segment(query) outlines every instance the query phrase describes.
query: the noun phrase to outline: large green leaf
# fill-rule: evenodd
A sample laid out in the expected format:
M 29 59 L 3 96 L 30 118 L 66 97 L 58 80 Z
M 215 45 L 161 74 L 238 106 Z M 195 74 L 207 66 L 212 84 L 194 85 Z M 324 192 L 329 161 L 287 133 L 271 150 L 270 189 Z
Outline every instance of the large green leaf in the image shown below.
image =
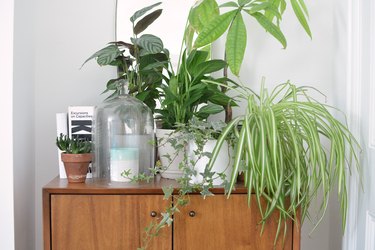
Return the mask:
M 194 46 L 195 48 L 199 48 L 204 46 L 213 42 L 217 39 L 225 32 L 235 16 L 238 12 L 237 10 L 233 10 L 233 11 L 228 12 L 217 17 L 210 22 L 206 25 L 198 36 L 195 42 Z
M 145 50 L 150 53 L 157 54 L 155 53 L 160 53 L 163 49 L 163 43 L 161 39 L 153 35 L 149 34 L 144 34 L 139 38 L 134 41 Z
M 142 32 L 158 18 L 162 13 L 162 9 L 159 9 L 147 15 L 139 21 L 138 21 L 133 30 L 134 34 L 138 35 L 139 34 Z
M 113 61 L 120 55 L 121 55 L 121 52 L 116 45 L 110 45 L 98 51 L 91 56 L 84 62 L 82 66 L 90 60 L 95 58 L 97 59 L 97 63 L 101 66 L 108 65 Z
M 306 16 L 307 14 L 307 10 L 305 5 L 303 1 L 302 0 L 296 1 L 298 0 L 290 0 L 291 2 L 292 7 L 297 18 L 302 26 L 305 30 L 308 35 L 312 38 L 312 36 L 310 28 L 308 24 Z M 300 4 L 299 2 L 303 3 L 302 4 L 302 9 Z
M 199 109 L 199 110 L 196 114 L 196 116 L 202 119 L 207 119 L 208 117 L 209 116 L 213 114 L 217 114 L 223 111 L 225 109 L 222 106 L 210 103 Z
M 238 0 L 238 4 L 241 6 L 245 6 L 247 4 L 251 2 L 251 0 Z
M 220 60 L 216 59 L 217 60 L 212 60 L 201 63 L 197 65 L 192 73 L 193 76 L 196 77 L 200 77 L 206 74 L 212 73 L 220 70 L 224 68 L 227 64 L 224 60 Z
M 230 69 L 234 75 L 238 76 L 241 67 L 245 52 L 247 40 L 246 28 L 241 14 L 239 13 L 234 20 L 228 32 L 225 49 L 227 61 Z
M 219 15 L 219 8 L 217 2 L 214 0 L 204 0 L 198 5 L 192 8 L 189 14 L 189 21 L 191 25 L 198 33 L 202 30 L 204 26 Z
M 134 23 L 134 21 L 148 12 L 148 11 L 161 4 L 161 2 L 159 2 L 154 4 L 141 9 L 135 12 L 130 19 L 130 21 Z
M 278 26 L 273 23 L 268 19 L 263 14 L 259 12 L 253 13 L 252 14 L 248 12 L 250 15 L 254 17 L 263 28 L 273 36 L 282 44 L 285 49 L 287 45 L 287 43 L 285 37 Z

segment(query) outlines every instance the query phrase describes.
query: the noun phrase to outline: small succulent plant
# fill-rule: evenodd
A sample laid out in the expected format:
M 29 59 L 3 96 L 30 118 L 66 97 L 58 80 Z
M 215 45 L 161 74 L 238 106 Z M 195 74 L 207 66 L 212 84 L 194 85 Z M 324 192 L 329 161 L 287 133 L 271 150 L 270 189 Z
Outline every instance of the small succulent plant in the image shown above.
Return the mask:
M 65 153 L 70 154 L 81 154 L 90 153 L 91 151 L 92 146 L 91 142 L 84 139 L 78 138 L 70 138 L 66 135 L 64 135 L 61 133 L 59 137 L 56 138 L 56 143 L 57 147 Z

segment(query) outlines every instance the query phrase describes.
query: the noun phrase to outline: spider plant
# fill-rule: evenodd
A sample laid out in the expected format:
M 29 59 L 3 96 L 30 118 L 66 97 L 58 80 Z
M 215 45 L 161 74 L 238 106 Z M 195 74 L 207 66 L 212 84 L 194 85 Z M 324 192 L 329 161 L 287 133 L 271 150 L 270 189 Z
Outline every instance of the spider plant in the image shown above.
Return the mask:
M 233 133 L 237 136 L 234 164 L 229 187 L 228 196 L 232 192 L 239 172 L 243 172 L 245 177 L 244 184 L 248 190 L 248 203 L 250 204 L 250 195 L 254 193 L 264 223 L 274 210 L 280 211 L 278 234 L 282 223 L 291 218 L 297 218 L 297 211 L 300 210 L 302 215 L 302 222 L 306 217 L 310 218 L 308 210 L 312 200 L 317 198 L 317 193 L 322 193 L 321 207 L 318 213 L 318 225 L 326 211 L 331 191 L 337 184 L 343 224 L 345 227 L 347 208 L 346 165 L 351 169 L 352 165 L 359 167 L 357 153 L 360 146 L 348 129 L 346 125 L 335 118 L 330 112 L 331 107 L 312 98 L 310 92 L 315 89 L 308 87 L 297 87 L 289 82 L 276 86 L 270 94 L 265 87 L 263 82 L 259 97 L 244 87 L 240 89 L 238 87 L 239 96 L 247 101 L 247 108 L 244 114 L 233 119 L 224 129 L 212 154 L 212 158 L 207 166 L 208 170 L 212 168 L 218 153 L 224 141 L 229 133 Z M 261 207 L 261 198 L 266 201 L 267 207 Z

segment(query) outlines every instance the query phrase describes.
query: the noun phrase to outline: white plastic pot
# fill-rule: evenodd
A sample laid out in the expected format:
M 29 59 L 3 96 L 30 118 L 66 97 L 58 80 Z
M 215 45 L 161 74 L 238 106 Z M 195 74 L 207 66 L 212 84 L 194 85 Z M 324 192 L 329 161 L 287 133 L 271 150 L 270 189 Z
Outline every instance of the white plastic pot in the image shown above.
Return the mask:
M 232 159 L 233 151 L 231 147 L 229 147 L 228 143 L 224 142 L 220 150 L 216 160 L 210 172 L 215 172 L 213 179 L 213 185 L 221 185 L 224 181 L 219 177 L 218 173 L 225 173 L 227 181 L 230 181 L 232 169 L 233 169 L 233 163 Z M 198 148 L 195 142 L 191 141 L 188 146 L 187 153 L 189 157 L 189 160 L 193 160 L 197 163 L 194 166 L 190 166 L 196 171 L 196 175 L 191 176 L 191 183 L 195 184 L 202 183 L 204 177 L 200 174 L 203 174 L 208 163 L 210 159 L 206 156 L 202 156 L 199 160 L 199 156 L 194 153 Z M 217 141 L 215 140 L 208 140 L 206 144 L 203 147 L 203 152 L 208 152 L 212 153 Z

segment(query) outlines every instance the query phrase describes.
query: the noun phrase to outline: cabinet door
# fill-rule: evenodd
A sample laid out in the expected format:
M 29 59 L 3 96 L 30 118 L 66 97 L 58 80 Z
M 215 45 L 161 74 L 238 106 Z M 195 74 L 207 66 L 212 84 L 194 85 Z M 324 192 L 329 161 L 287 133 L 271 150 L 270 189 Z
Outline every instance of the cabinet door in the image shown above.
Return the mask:
M 190 204 L 183 208 L 180 213 L 175 213 L 174 232 L 174 250 L 195 250 L 199 249 L 212 250 L 270 250 L 274 249 L 274 240 L 277 228 L 278 213 L 274 213 L 267 222 L 262 235 L 260 222 L 261 218 L 254 196 L 250 208 L 247 204 L 247 198 L 245 194 L 232 194 L 228 200 L 226 196 L 220 195 L 209 197 L 204 200 L 198 195 L 194 195 L 190 196 Z M 293 226 L 293 222 L 287 221 L 287 233 L 283 246 L 283 238 L 284 226 L 281 230 L 281 235 L 277 243 L 276 249 L 280 249 L 293 250 L 292 242 Z
M 51 200 L 51 242 L 53 250 L 114 250 L 135 250 L 141 246 L 141 242 L 145 232 L 144 229 L 151 221 L 160 216 L 160 212 L 164 211 L 167 204 L 161 195 L 52 195 Z M 165 228 L 159 236 L 153 239 L 149 249 L 154 249 L 167 250 L 172 248 L 171 228 Z M 150 213 L 153 211 L 157 212 L 157 216 L 153 218 Z

